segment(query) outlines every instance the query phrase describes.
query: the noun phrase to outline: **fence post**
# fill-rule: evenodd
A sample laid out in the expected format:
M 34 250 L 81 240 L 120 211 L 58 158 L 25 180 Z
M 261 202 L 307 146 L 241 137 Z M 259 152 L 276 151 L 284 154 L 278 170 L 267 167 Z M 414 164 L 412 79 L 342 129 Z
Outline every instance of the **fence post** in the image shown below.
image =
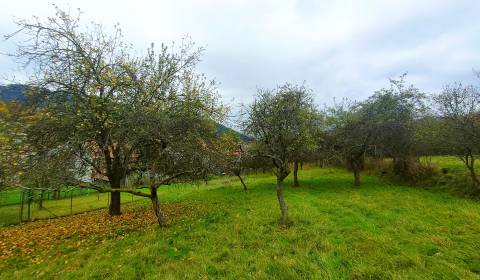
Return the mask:
M 25 193 L 23 189 L 23 187 L 21 191 L 20 204 L 20 224 L 23 220 L 23 216 L 24 202 L 24 197 Z
M 30 221 L 31 217 L 31 204 L 33 199 L 31 187 L 30 189 L 29 187 L 27 195 L 28 206 L 27 210 L 28 208 L 27 215 L 27 220 Z

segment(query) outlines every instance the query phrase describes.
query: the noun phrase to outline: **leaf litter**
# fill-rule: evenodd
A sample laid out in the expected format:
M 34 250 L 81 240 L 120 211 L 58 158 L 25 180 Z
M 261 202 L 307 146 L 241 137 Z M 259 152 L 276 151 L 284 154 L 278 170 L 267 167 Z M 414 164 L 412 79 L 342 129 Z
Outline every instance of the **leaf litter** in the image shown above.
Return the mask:
M 0 262 L 19 257 L 28 257 L 33 264 L 41 262 L 40 254 L 53 249 L 65 243 L 79 248 L 83 246 L 87 246 L 91 244 L 102 243 L 109 239 L 123 240 L 125 234 L 129 232 L 146 230 L 158 226 L 156 218 L 150 206 L 149 205 L 124 205 L 122 215 L 116 216 L 109 216 L 107 209 L 98 210 L 69 216 L 52 219 L 35 221 L 7 227 L 0 228 Z M 166 215 L 168 224 L 172 224 L 180 217 L 199 210 L 201 205 L 181 203 L 169 203 L 162 205 L 162 209 Z

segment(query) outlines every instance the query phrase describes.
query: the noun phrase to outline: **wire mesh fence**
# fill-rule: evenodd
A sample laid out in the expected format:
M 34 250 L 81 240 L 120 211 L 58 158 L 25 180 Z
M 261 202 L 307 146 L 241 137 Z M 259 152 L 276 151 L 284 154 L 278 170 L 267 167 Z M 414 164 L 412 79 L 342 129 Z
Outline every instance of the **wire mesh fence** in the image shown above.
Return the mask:
M 110 200 L 109 193 L 99 193 L 93 190 L 74 188 L 51 189 L 47 188 L 30 188 L 26 187 L 14 190 L 0 192 L 0 226 L 14 224 L 42 219 L 52 218 L 75 214 L 102 208 L 108 207 Z M 134 202 L 143 199 L 140 197 L 131 195 L 123 192 L 121 196 L 122 203 Z

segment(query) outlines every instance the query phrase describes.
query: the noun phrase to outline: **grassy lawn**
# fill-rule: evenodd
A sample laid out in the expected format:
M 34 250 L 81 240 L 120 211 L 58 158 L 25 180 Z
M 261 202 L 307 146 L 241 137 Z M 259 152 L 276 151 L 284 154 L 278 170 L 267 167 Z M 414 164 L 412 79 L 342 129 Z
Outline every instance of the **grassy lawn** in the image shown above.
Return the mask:
M 444 168 L 448 169 L 449 172 L 458 173 L 466 173 L 467 171 L 465 164 L 457 157 L 453 156 L 434 156 L 430 158 L 432 164 L 436 165 L 440 168 Z M 476 165 L 476 168 L 480 168 L 480 163 L 476 161 L 475 167 Z M 424 159 L 422 160 L 426 160 L 428 159 Z
M 21 199 L 21 191 L 18 189 L 10 189 L 12 190 L 0 191 L 0 206 L 15 205 L 20 203 Z M 94 190 L 80 189 L 76 188 L 76 189 L 67 190 L 63 190 L 60 195 L 61 195 L 60 199 L 68 198 L 69 199 L 71 195 L 74 197 L 86 195 L 87 194 L 96 193 L 96 191 Z M 54 200 L 53 195 L 53 191 L 50 191 L 50 198 L 46 192 L 43 200 Z M 35 191 L 34 200 L 38 200 L 40 193 Z
M 107 207 L 108 203 L 108 194 L 103 193 L 103 194 L 92 193 L 90 194 L 72 197 L 72 210 L 70 207 L 70 198 L 66 198 L 57 200 L 45 200 L 43 203 L 43 208 L 39 209 L 36 203 L 31 203 L 31 219 L 33 220 L 58 217 L 93 210 Z M 2 226 L 19 223 L 20 217 L 20 205 L 8 205 L 6 206 L 0 206 L 0 226 Z M 138 197 L 133 197 L 129 194 L 122 194 L 122 199 L 125 203 L 142 199 Z M 27 205 L 25 202 L 24 206 L 23 219 L 27 220 Z M 11 192 L 18 194 L 18 191 Z
M 94 245 L 75 245 L 79 240 L 74 238 L 45 251 L 39 264 L 27 263 L 21 256 L 4 262 L 0 275 L 1 279 L 56 278 L 77 279 L 81 278 L 104 279 L 215 279 L 219 278 L 240 279 L 480 279 L 480 203 L 444 194 L 410 187 L 390 185 L 374 177 L 364 177 L 362 189 L 351 188 L 352 174 L 336 169 L 310 169 L 300 171 L 301 188 L 293 188 L 288 180 L 285 193 L 293 225 L 287 229 L 278 226 L 279 209 L 275 196 L 274 180 L 272 176 L 249 176 L 247 182 L 250 190 L 245 194 L 238 183 L 231 178 L 217 179 L 206 185 L 174 185 L 163 188 L 159 196 L 166 203 L 200 204 L 206 207 L 204 211 L 193 212 L 171 221 L 169 228 L 159 229 L 154 226 L 136 229 Z M 145 199 L 138 203 L 149 203 Z

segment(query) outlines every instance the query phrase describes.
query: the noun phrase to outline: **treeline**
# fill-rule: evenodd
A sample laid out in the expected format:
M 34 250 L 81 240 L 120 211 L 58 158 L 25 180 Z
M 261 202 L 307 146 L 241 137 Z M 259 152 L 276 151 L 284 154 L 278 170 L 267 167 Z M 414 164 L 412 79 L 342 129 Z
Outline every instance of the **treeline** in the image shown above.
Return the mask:
M 22 20 L 17 22 L 19 30 L 6 39 L 22 34 L 25 40 L 19 43 L 15 57 L 31 71 L 26 102 L 4 101 L 1 107 L 1 178 L 3 187 L 29 185 L 37 188 L 67 185 L 111 193 L 110 215 L 121 215 L 120 193 L 125 192 L 150 199 L 160 227 L 166 224 L 157 192 L 160 187 L 176 181 L 207 180 L 211 175 L 228 173 L 239 177 L 245 191 L 249 189 L 241 176 L 249 168 L 271 168 L 276 176 L 276 187 L 282 224 L 288 223 L 288 207 L 283 195 L 284 180 L 293 170 L 295 186 L 299 186 L 298 167 L 305 162 L 343 163 L 353 172 L 354 186 L 359 186 L 366 158 L 392 158 L 394 174 L 406 179 L 412 176 L 419 157 L 434 154 L 452 154 L 461 158 L 470 173 L 473 184 L 478 189 L 480 184 L 475 168 L 479 137 L 479 91 L 477 87 L 455 84 L 448 86 L 438 95 L 428 96 L 412 85 L 406 85 L 404 74 L 397 80 L 391 80 L 391 86 L 377 91 L 365 101 L 358 102 L 343 100 L 325 108 L 316 107 L 311 90 L 305 85 L 286 84 L 273 89 L 260 89 L 251 104 L 245 107 L 241 123 L 245 139 L 234 133 L 219 133 L 217 125 L 225 120 L 228 110 L 219 100 L 215 83 L 195 70 L 203 51 L 187 39 L 172 47 L 152 45 L 144 55 L 135 55 L 131 46 L 124 42 L 119 26 L 115 26 L 112 35 L 95 23 L 84 29 L 77 17 L 56 8 L 56 16 L 45 19 Z
M 277 178 L 277 195 L 282 213 L 282 222 L 289 220 L 286 204 L 283 198 L 283 179 L 289 175 L 293 165 L 294 185 L 298 185 L 298 178 L 297 174 L 299 162 L 322 162 L 330 164 L 344 164 L 353 174 L 353 186 L 361 186 L 361 173 L 368 159 L 379 162 L 385 159 L 392 159 L 392 173 L 398 178 L 411 182 L 433 175 L 431 168 L 420 163 L 420 157 L 435 155 L 456 155 L 463 161 L 470 175 L 474 191 L 480 191 L 479 179 L 475 167 L 476 158 L 479 154 L 480 126 L 480 88 L 471 85 L 465 86 L 459 83 L 447 85 L 440 94 L 428 95 L 412 85 L 406 85 L 405 74 L 396 80 L 390 80 L 390 87 L 381 89 L 365 100 L 360 102 L 345 100 L 320 109 L 315 107 L 312 96 L 312 91 L 304 86 L 294 86 L 287 84 L 272 90 L 260 90 L 254 102 L 247 108 L 247 117 L 243 124 L 245 131 L 256 140 L 250 147 L 250 152 L 256 157 L 268 158 L 272 162 Z

